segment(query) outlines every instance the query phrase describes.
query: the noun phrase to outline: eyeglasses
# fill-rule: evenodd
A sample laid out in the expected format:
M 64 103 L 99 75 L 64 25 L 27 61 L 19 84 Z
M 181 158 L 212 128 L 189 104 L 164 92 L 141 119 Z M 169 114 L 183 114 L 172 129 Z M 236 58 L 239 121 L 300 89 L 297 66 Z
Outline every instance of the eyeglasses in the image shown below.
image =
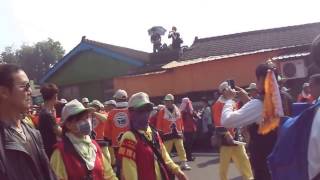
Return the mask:
M 31 86 L 29 82 L 27 83 L 23 85 L 24 84 L 18 85 L 17 86 L 22 89 L 26 92 L 30 90 Z

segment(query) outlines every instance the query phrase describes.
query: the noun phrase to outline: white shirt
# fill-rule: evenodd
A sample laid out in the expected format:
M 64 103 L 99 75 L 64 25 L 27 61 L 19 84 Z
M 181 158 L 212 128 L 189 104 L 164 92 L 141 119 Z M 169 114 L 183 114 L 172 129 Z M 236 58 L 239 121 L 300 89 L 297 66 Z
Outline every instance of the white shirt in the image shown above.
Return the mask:
M 233 101 L 231 100 L 226 101 L 225 105 L 222 112 L 221 121 L 222 126 L 229 128 L 233 128 L 246 126 L 253 123 L 257 123 L 261 122 L 263 118 L 262 113 L 263 115 L 263 104 L 260 100 L 254 99 L 245 104 L 240 110 L 233 111 Z M 320 173 L 320 107 L 316 111 L 311 129 L 308 148 L 308 172 L 310 180 Z
M 233 128 L 242 127 L 255 123 L 260 123 L 263 119 L 263 102 L 257 99 L 253 99 L 248 102 L 238 110 L 234 111 L 233 110 L 234 101 L 232 100 L 228 100 L 226 101 L 222 111 L 221 120 L 221 125 L 227 128 Z
M 309 141 L 308 150 L 308 170 L 309 178 L 310 180 L 314 178 L 316 175 L 320 173 L 320 109 L 319 107 L 316 111 L 313 121 L 312 125 L 311 130 Z

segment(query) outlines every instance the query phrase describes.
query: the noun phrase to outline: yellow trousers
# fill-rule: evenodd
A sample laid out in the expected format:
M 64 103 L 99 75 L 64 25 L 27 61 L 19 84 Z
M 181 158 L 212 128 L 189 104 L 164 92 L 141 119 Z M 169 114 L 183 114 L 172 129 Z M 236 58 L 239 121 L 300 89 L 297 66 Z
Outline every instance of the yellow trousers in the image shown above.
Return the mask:
M 110 147 L 109 145 L 108 149 L 110 154 L 110 164 L 113 166 L 117 165 L 116 164 L 116 160 L 115 153 L 113 147 Z
M 177 138 L 174 139 L 165 141 L 164 140 L 164 144 L 168 153 L 170 153 L 172 149 L 172 148 L 174 144 L 177 151 L 179 158 L 181 162 L 185 162 L 187 161 L 186 154 L 183 143 L 183 139 Z
M 250 162 L 245 149 L 243 145 L 240 145 L 236 146 L 221 146 L 220 149 L 220 166 L 219 170 L 220 178 L 222 180 L 228 180 L 227 176 L 229 164 L 231 159 L 232 159 L 238 169 L 243 177 L 244 180 L 249 180 L 253 179 L 253 174 L 251 168 Z
M 106 160 L 111 164 L 111 156 L 109 151 L 109 147 L 106 146 L 101 148 L 104 156 L 105 156 Z

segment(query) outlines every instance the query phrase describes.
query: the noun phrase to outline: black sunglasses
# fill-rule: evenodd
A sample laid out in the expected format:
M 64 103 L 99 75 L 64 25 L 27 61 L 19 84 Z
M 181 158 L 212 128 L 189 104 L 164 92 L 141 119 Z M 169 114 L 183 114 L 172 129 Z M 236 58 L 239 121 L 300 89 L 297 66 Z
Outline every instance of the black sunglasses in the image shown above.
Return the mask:
M 30 90 L 31 86 L 29 82 L 24 85 L 19 85 L 18 84 L 19 88 L 24 88 L 22 89 L 26 92 Z

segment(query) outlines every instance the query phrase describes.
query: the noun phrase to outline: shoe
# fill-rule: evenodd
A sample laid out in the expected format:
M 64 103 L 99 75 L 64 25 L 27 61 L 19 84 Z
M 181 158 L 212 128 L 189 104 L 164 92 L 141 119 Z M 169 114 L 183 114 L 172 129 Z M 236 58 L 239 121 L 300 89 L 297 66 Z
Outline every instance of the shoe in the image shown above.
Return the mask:
M 186 162 L 182 162 L 180 167 L 182 171 L 183 170 L 191 170 L 192 169 Z
M 186 159 L 189 161 L 195 161 L 196 158 L 194 156 L 192 156 Z

